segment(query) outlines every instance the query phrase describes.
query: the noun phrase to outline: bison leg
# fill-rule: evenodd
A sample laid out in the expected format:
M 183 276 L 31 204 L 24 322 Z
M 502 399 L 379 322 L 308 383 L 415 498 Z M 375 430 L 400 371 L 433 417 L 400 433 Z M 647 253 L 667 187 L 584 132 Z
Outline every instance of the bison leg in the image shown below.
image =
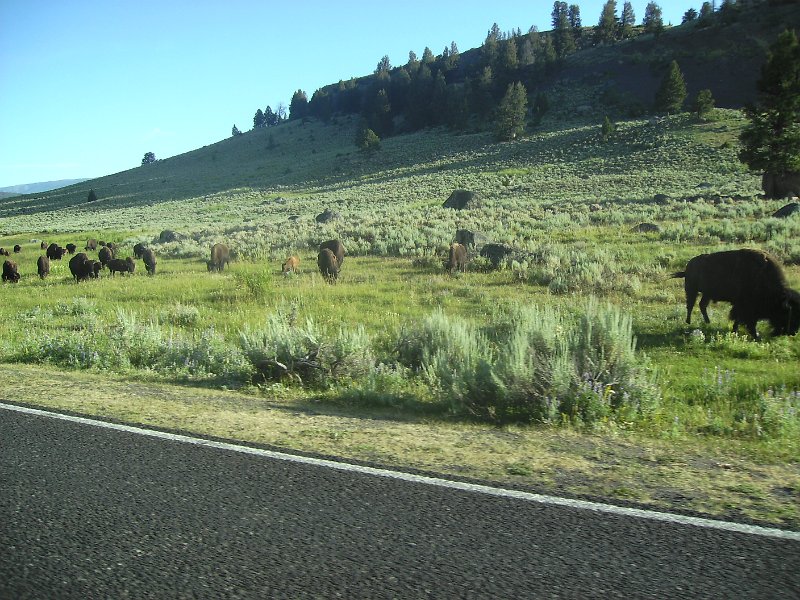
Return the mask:
M 689 324 L 691 323 L 691 315 L 693 310 L 697 295 L 697 290 L 690 290 L 688 286 L 686 288 L 686 304 L 687 310 L 686 323 Z
M 710 319 L 707 313 L 707 308 L 711 300 L 706 294 L 704 294 L 700 301 L 699 306 L 702 315 L 706 323 L 710 323 Z

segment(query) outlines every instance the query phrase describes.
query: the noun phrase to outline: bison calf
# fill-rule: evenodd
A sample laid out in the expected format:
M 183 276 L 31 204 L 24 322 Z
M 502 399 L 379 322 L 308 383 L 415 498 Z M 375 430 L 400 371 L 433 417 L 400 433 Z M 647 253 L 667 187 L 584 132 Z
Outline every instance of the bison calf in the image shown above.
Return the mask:
M 2 277 L 2 281 L 5 282 L 18 283 L 20 276 L 18 272 L 17 264 L 13 261 L 9 260 L 5 260 L 3 264 Z
M 784 333 L 797 333 L 797 309 L 793 309 L 793 302 L 797 302 L 787 287 L 783 273 L 777 261 L 767 253 L 757 250 L 743 249 L 705 254 L 694 257 L 688 262 L 685 270 L 671 275 L 675 278 L 684 278 L 687 313 L 686 322 L 690 324 L 693 308 L 698 294 L 703 294 L 699 304 L 701 313 L 706 323 L 710 322 L 707 312 L 707 307 L 711 301 L 724 301 L 733 304 L 729 317 L 734 321 L 734 328 L 738 329 L 739 323 L 744 324 L 752 337 L 758 339 L 756 324 L 759 320 L 769 320 L 776 335 Z
M 448 262 L 448 270 L 451 274 L 455 271 L 465 272 L 467 263 L 468 262 L 467 253 L 465 246 L 459 243 L 453 242 L 450 247 Z
M 290 272 L 297 272 L 300 263 L 300 259 L 296 256 L 290 256 L 285 261 L 282 266 L 282 273 L 287 274 Z

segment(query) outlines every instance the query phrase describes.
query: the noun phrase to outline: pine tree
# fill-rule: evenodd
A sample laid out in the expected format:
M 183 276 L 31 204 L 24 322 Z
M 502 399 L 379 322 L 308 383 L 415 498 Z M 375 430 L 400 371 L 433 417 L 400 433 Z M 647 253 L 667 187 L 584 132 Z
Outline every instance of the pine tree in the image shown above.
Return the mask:
M 231 132 L 232 137 L 236 137 L 242 135 L 242 133 L 235 124 L 234 124 L 232 128 L 232 134 Z
M 147 165 L 156 162 L 156 158 L 154 153 L 152 152 L 146 152 L 142 160 L 142 165 Z
M 631 2 L 628 1 L 624 2 L 620 20 L 620 39 L 627 39 L 633 37 L 633 29 L 635 25 L 635 14 Z
M 662 10 L 658 4 L 652 1 L 647 4 L 643 21 L 645 32 L 658 35 L 663 32 L 664 27 L 662 15 Z
M 515 139 L 524 133 L 527 110 L 527 92 L 524 86 L 521 82 L 516 82 L 509 85 L 505 95 L 498 106 L 495 127 L 495 134 L 498 140 L 506 141 Z
M 606 114 L 603 123 L 601 127 L 601 136 L 603 141 L 607 141 L 616 129 L 615 125 L 611 121 Z
M 263 111 L 259 108 L 256 112 L 254 117 L 253 124 L 254 129 L 261 128 L 265 126 L 265 119 Z
M 87 202 L 93 202 L 97 200 L 97 196 L 94 190 L 90 188 L 89 194 L 88 192 Z
M 794 31 L 785 30 L 771 47 L 757 86 L 759 94 L 758 104 L 746 108 L 745 112 L 750 121 L 739 137 L 743 146 L 739 158 L 752 170 L 765 172 L 764 191 L 768 197 L 783 195 L 780 191 L 767 184 L 768 176 L 783 179 L 787 177 L 800 177 L 800 45 Z
M 554 43 L 558 57 L 563 58 L 575 51 L 576 47 L 574 35 L 574 31 L 570 24 L 569 15 L 569 9 L 566 2 L 555 2 L 552 14 Z
M 655 111 L 661 113 L 677 113 L 681 111 L 687 94 L 684 78 L 676 61 L 673 60 L 669 67 L 660 87 L 656 93 L 655 104 Z
M 598 25 L 595 30 L 595 41 L 598 43 L 610 43 L 616 41 L 617 29 L 616 4 L 616 0 L 607 0 L 603 7 Z
M 289 119 L 305 118 L 308 114 L 308 101 L 306 93 L 302 90 L 298 89 L 292 96 L 289 107 Z
M 699 91 L 694 104 L 694 110 L 700 119 L 705 119 L 711 113 L 714 108 L 714 99 L 710 89 L 704 89 Z

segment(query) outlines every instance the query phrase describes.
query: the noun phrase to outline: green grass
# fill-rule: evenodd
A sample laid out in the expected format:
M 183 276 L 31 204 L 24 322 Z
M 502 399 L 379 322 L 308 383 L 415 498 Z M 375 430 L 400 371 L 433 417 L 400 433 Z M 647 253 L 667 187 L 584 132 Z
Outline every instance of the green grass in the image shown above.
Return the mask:
M 442 388 L 442 369 L 433 380 L 397 358 L 402 336 L 439 311 L 454 323 L 466 323 L 488 339 L 486 356 L 510 382 L 524 366 L 498 359 L 514 328 L 506 321 L 521 306 L 559 314 L 544 330 L 563 336 L 582 316 L 591 297 L 629 317 L 637 345 L 634 361 L 658 387 L 659 402 L 644 414 L 609 412 L 599 404 L 614 387 L 584 389 L 582 419 L 549 420 L 549 429 L 626 436 L 705 449 L 716 446 L 733 456 L 794 469 L 800 458 L 798 405 L 800 338 L 769 339 L 758 343 L 728 334 L 727 306 L 711 306 L 712 323 L 686 326 L 682 282 L 667 277 L 698 253 L 737 247 L 764 247 L 783 259 L 791 286 L 800 288 L 800 219 L 775 220 L 768 216 L 783 203 L 758 200 L 758 178 L 742 169 L 731 143 L 744 122 L 735 111 L 719 111 L 713 124 L 680 115 L 656 126 L 643 121 L 622 122 L 609 144 L 599 140 L 599 124 L 552 128 L 508 144 L 494 144 L 487 135 L 426 132 L 383 140 L 381 152 L 369 159 L 351 149 L 353 122 L 289 124 L 272 131 L 277 149 L 268 149 L 265 132 L 255 131 L 185 155 L 90 183 L 101 199 L 87 206 L 82 186 L 0 202 L 0 247 L 21 244 L 19 285 L 0 285 L 0 359 L 75 371 L 72 377 L 189 385 L 199 394 L 214 388 L 238 388 L 255 402 L 267 399 L 353 411 L 361 418 L 388 412 L 396 419 L 434 419 L 448 427 L 469 425 L 477 413 L 453 409 L 452 397 L 472 398 L 459 386 L 490 381 L 464 373 Z M 38 240 L 83 246 L 89 237 L 120 243 L 123 258 L 137 241 L 151 244 L 159 258 L 157 276 L 147 277 L 140 262 L 136 274 L 74 284 L 65 261 L 54 261 L 49 279 L 35 277 Z M 325 377 L 290 368 L 284 376 L 258 370 L 243 344 L 243 331 L 269 341 L 298 333 L 292 327 L 306 322 Z M 441 264 L 457 227 L 474 229 L 519 251 L 497 270 L 476 259 L 466 275 L 446 275 Z M 337 286 L 326 285 L 316 270 L 316 245 L 337 236 L 349 250 Z M 239 257 L 223 274 L 208 274 L 205 263 L 211 244 L 226 241 Z M 538 478 L 538 469 L 512 457 L 482 473 L 497 477 Z M 440 205 L 457 187 L 478 191 L 482 204 L 469 212 L 444 209 Z M 650 500 L 658 494 L 633 487 L 629 481 L 612 481 L 593 488 L 612 496 Z M 290 253 L 301 257 L 301 273 L 283 277 L 279 266 Z M 328 207 L 342 214 L 342 219 L 320 226 L 313 218 Z M 658 223 L 661 233 L 636 234 L 631 229 L 640 222 Z M 155 241 L 163 228 L 178 231 L 181 239 L 167 244 Z M 143 419 L 151 411 L 144 406 L 125 414 L 127 420 Z M 368 345 L 369 353 L 360 356 L 352 344 Z M 477 417 L 491 421 L 497 414 L 478 411 Z M 359 439 L 352 444 L 369 449 L 375 445 Z M 667 202 L 654 202 L 656 193 L 668 196 Z M 750 481 L 731 484 L 743 491 Z

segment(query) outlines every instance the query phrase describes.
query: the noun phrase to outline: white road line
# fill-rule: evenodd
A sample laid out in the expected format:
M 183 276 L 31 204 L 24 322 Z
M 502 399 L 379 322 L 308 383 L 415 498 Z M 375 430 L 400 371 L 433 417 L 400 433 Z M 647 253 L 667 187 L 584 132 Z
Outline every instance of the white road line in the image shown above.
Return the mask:
M 800 541 L 800 532 L 660 512 L 532 493 L 461 482 L 382 469 L 255 448 L 118 424 L 42 410 L 0 403 L 0 409 L 62 420 L 156 438 L 248 454 L 280 460 L 405 481 L 539 503 L 665 522 L 796 541 Z

